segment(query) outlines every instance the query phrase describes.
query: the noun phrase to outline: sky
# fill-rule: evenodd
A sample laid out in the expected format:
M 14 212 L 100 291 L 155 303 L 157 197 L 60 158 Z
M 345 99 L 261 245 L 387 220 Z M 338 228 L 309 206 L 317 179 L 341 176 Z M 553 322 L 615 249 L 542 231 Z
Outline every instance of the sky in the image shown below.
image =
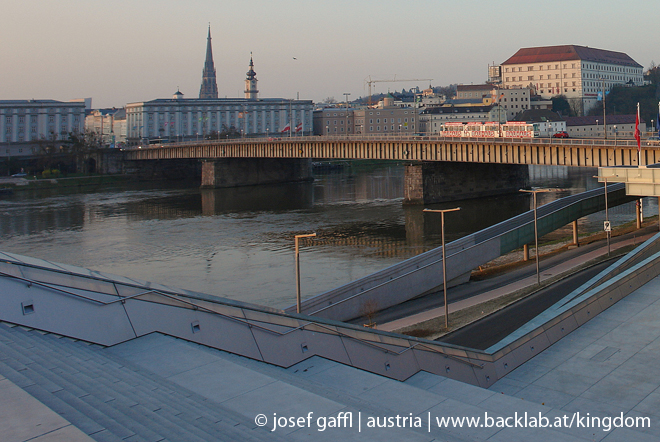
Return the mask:
M 530 0 L 184 0 L 0 0 L 2 15 L 0 30 L 0 99 L 48 99 L 63 100 L 91 97 L 93 108 L 121 107 L 128 103 L 170 97 L 178 89 L 188 98 L 198 98 L 206 48 L 206 40 L 209 23 L 211 28 L 213 52 L 220 97 L 243 97 L 244 81 L 252 51 L 261 98 L 298 98 L 319 101 L 332 97 L 340 102 L 348 92 L 351 100 L 368 94 L 366 80 L 413 79 L 433 79 L 412 82 L 374 83 L 374 93 L 453 84 L 481 84 L 487 79 L 487 65 L 501 63 L 523 47 L 575 44 L 626 53 L 645 68 L 660 61 L 657 24 L 660 17 L 657 0 L 556 0 L 552 2 Z

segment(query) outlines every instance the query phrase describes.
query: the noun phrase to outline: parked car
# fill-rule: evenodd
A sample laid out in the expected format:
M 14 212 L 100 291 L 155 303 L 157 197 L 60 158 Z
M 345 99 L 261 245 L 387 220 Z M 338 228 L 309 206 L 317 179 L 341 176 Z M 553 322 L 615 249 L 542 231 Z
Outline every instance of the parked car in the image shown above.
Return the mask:
M 17 173 L 10 176 L 14 177 L 25 177 L 28 175 L 25 173 L 21 172 L 19 173 Z
M 568 133 L 564 131 L 561 131 L 554 134 L 553 133 L 553 138 L 569 138 L 569 137 Z

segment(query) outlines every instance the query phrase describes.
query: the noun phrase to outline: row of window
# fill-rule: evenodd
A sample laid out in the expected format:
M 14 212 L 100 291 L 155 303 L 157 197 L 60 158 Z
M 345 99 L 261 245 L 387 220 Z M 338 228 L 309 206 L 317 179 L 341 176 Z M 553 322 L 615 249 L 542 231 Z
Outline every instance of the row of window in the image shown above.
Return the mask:
M 582 64 L 582 69 L 590 69 L 599 71 L 603 71 L 627 73 L 635 73 L 640 74 L 642 69 L 636 68 L 608 65 L 602 65 Z M 520 66 L 518 67 L 505 68 L 505 73 L 514 72 L 522 72 L 524 67 Z M 527 71 L 535 71 L 535 66 L 531 65 L 527 67 Z M 544 69 L 544 65 L 538 65 L 536 70 L 543 71 Z M 560 70 L 560 64 L 554 64 L 554 70 Z M 564 62 L 561 69 L 568 69 L 568 64 Z M 574 69 L 576 68 L 576 63 L 571 63 L 569 68 Z M 552 70 L 553 65 L 549 64 L 546 65 L 547 70 Z
M 516 67 L 508 68 L 509 67 L 505 68 L 505 73 L 512 72 L 521 72 L 523 71 L 523 67 Z M 534 66 L 527 66 L 527 71 L 532 71 L 534 70 Z M 554 67 L 555 71 L 560 69 L 560 64 L 555 64 Z M 549 64 L 545 66 L 547 66 L 547 70 L 552 70 L 553 65 Z M 543 65 L 539 65 L 537 70 L 544 70 L 544 66 Z M 568 64 L 563 64 L 563 69 L 568 69 Z M 576 67 L 575 63 L 571 63 L 571 68 L 575 68 Z
M 57 114 L 61 113 L 65 114 L 75 112 L 79 114 L 84 112 L 81 108 L 77 108 L 73 109 L 69 108 L 45 108 L 47 109 L 41 108 L 3 108 L 8 112 L 4 112 L 4 113 L 12 113 L 12 109 L 19 114 L 40 114 L 44 111 L 50 114 Z M 3 114 L 0 110 L 0 114 Z
M 145 107 L 131 107 L 126 109 L 126 113 L 142 113 L 146 111 L 151 112 L 169 112 L 174 113 L 202 111 L 205 112 L 218 111 L 222 112 L 227 111 L 245 111 L 249 112 L 256 111 L 267 111 L 280 110 L 285 108 L 295 111 L 302 111 L 306 109 L 300 105 L 295 104 L 291 106 L 286 103 L 277 103 L 276 105 L 266 106 L 243 106 L 239 105 L 229 106 L 224 106 L 220 109 L 216 106 L 196 106 L 174 107 L 160 106 L 143 108 Z
M 326 126 L 337 125 L 337 124 L 341 125 L 345 124 L 343 119 L 339 119 L 337 120 L 326 120 Z M 408 123 L 408 117 L 401 119 L 403 118 L 398 118 L 398 123 Z M 356 124 L 364 124 L 365 120 L 361 119 L 356 121 Z M 379 118 L 375 120 L 376 125 L 381 123 L 381 119 Z M 384 118 L 382 122 L 387 125 L 388 119 Z M 374 124 L 374 119 L 370 119 L 368 124 Z M 395 118 L 391 118 L 390 123 L 395 123 Z M 347 121 L 347 125 L 351 125 L 351 121 L 349 118 Z M 413 122 L 415 118 L 411 118 L 410 121 Z
M 325 117 L 330 117 L 331 115 L 335 117 L 339 116 L 342 117 L 346 115 L 345 113 L 339 113 L 335 112 L 331 114 L 330 112 L 326 112 L 325 115 Z M 379 111 L 378 110 L 375 114 L 380 116 L 381 112 Z M 374 113 L 375 112 L 369 112 L 369 115 L 374 115 Z M 408 111 L 404 111 L 404 114 L 408 115 Z M 393 115 L 394 113 L 394 111 L 390 111 L 390 114 Z M 411 113 L 413 113 L 412 110 Z
M 11 125 L 13 122 L 13 116 L 6 116 L 6 124 Z M 55 115 L 48 115 L 48 123 L 55 123 Z M 24 116 L 18 116 L 18 123 L 20 124 L 25 123 L 26 119 Z M 38 123 L 37 116 L 31 116 L 30 121 L 34 124 Z M 76 124 L 80 121 L 78 115 L 74 115 L 73 120 L 74 124 Z M 67 120 L 67 115 L 63 115 L 60 119 Z

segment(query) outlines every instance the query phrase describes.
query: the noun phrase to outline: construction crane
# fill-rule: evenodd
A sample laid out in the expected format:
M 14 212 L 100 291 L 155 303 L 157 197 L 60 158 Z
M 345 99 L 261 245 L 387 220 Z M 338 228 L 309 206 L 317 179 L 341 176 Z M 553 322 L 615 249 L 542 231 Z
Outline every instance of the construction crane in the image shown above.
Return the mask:
M 385 83 L 396 82 L 409 82 L 424 81 L 428 81 L 430 82 L 434 79 L 397 79 L 395 74 L 394 79 L 388 80 L 372 80 L 370 76 L 365 79 L 365 81 L 368 85 L 369 91 L 368 105 L 371 106 L 372 104 L 372 84 L 374 83 L 387 82 Z

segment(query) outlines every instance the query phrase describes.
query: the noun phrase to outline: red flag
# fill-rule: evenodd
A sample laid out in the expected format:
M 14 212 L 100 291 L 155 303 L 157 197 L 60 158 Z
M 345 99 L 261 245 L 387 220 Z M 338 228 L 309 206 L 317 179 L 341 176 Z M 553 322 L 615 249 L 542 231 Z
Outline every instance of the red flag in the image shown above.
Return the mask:
M 641 152 L 641 134 L 639 128 L 639 119 L 640 121 L 639 114 L 639 104 L 638 102 L 638 106 L 636 119 L 634 136 L 637 141 L 638 147 L 638 151 Z
M 290 124 L 288 124 L 281 130 L 281 134 L 282 133 L 290 131 L 291 127 L 290 129 Z
M 297 133 L 301 131 L 302 131 L 303 128 L 302 123 L 301 121 L 295 128 L 295 132 Z

